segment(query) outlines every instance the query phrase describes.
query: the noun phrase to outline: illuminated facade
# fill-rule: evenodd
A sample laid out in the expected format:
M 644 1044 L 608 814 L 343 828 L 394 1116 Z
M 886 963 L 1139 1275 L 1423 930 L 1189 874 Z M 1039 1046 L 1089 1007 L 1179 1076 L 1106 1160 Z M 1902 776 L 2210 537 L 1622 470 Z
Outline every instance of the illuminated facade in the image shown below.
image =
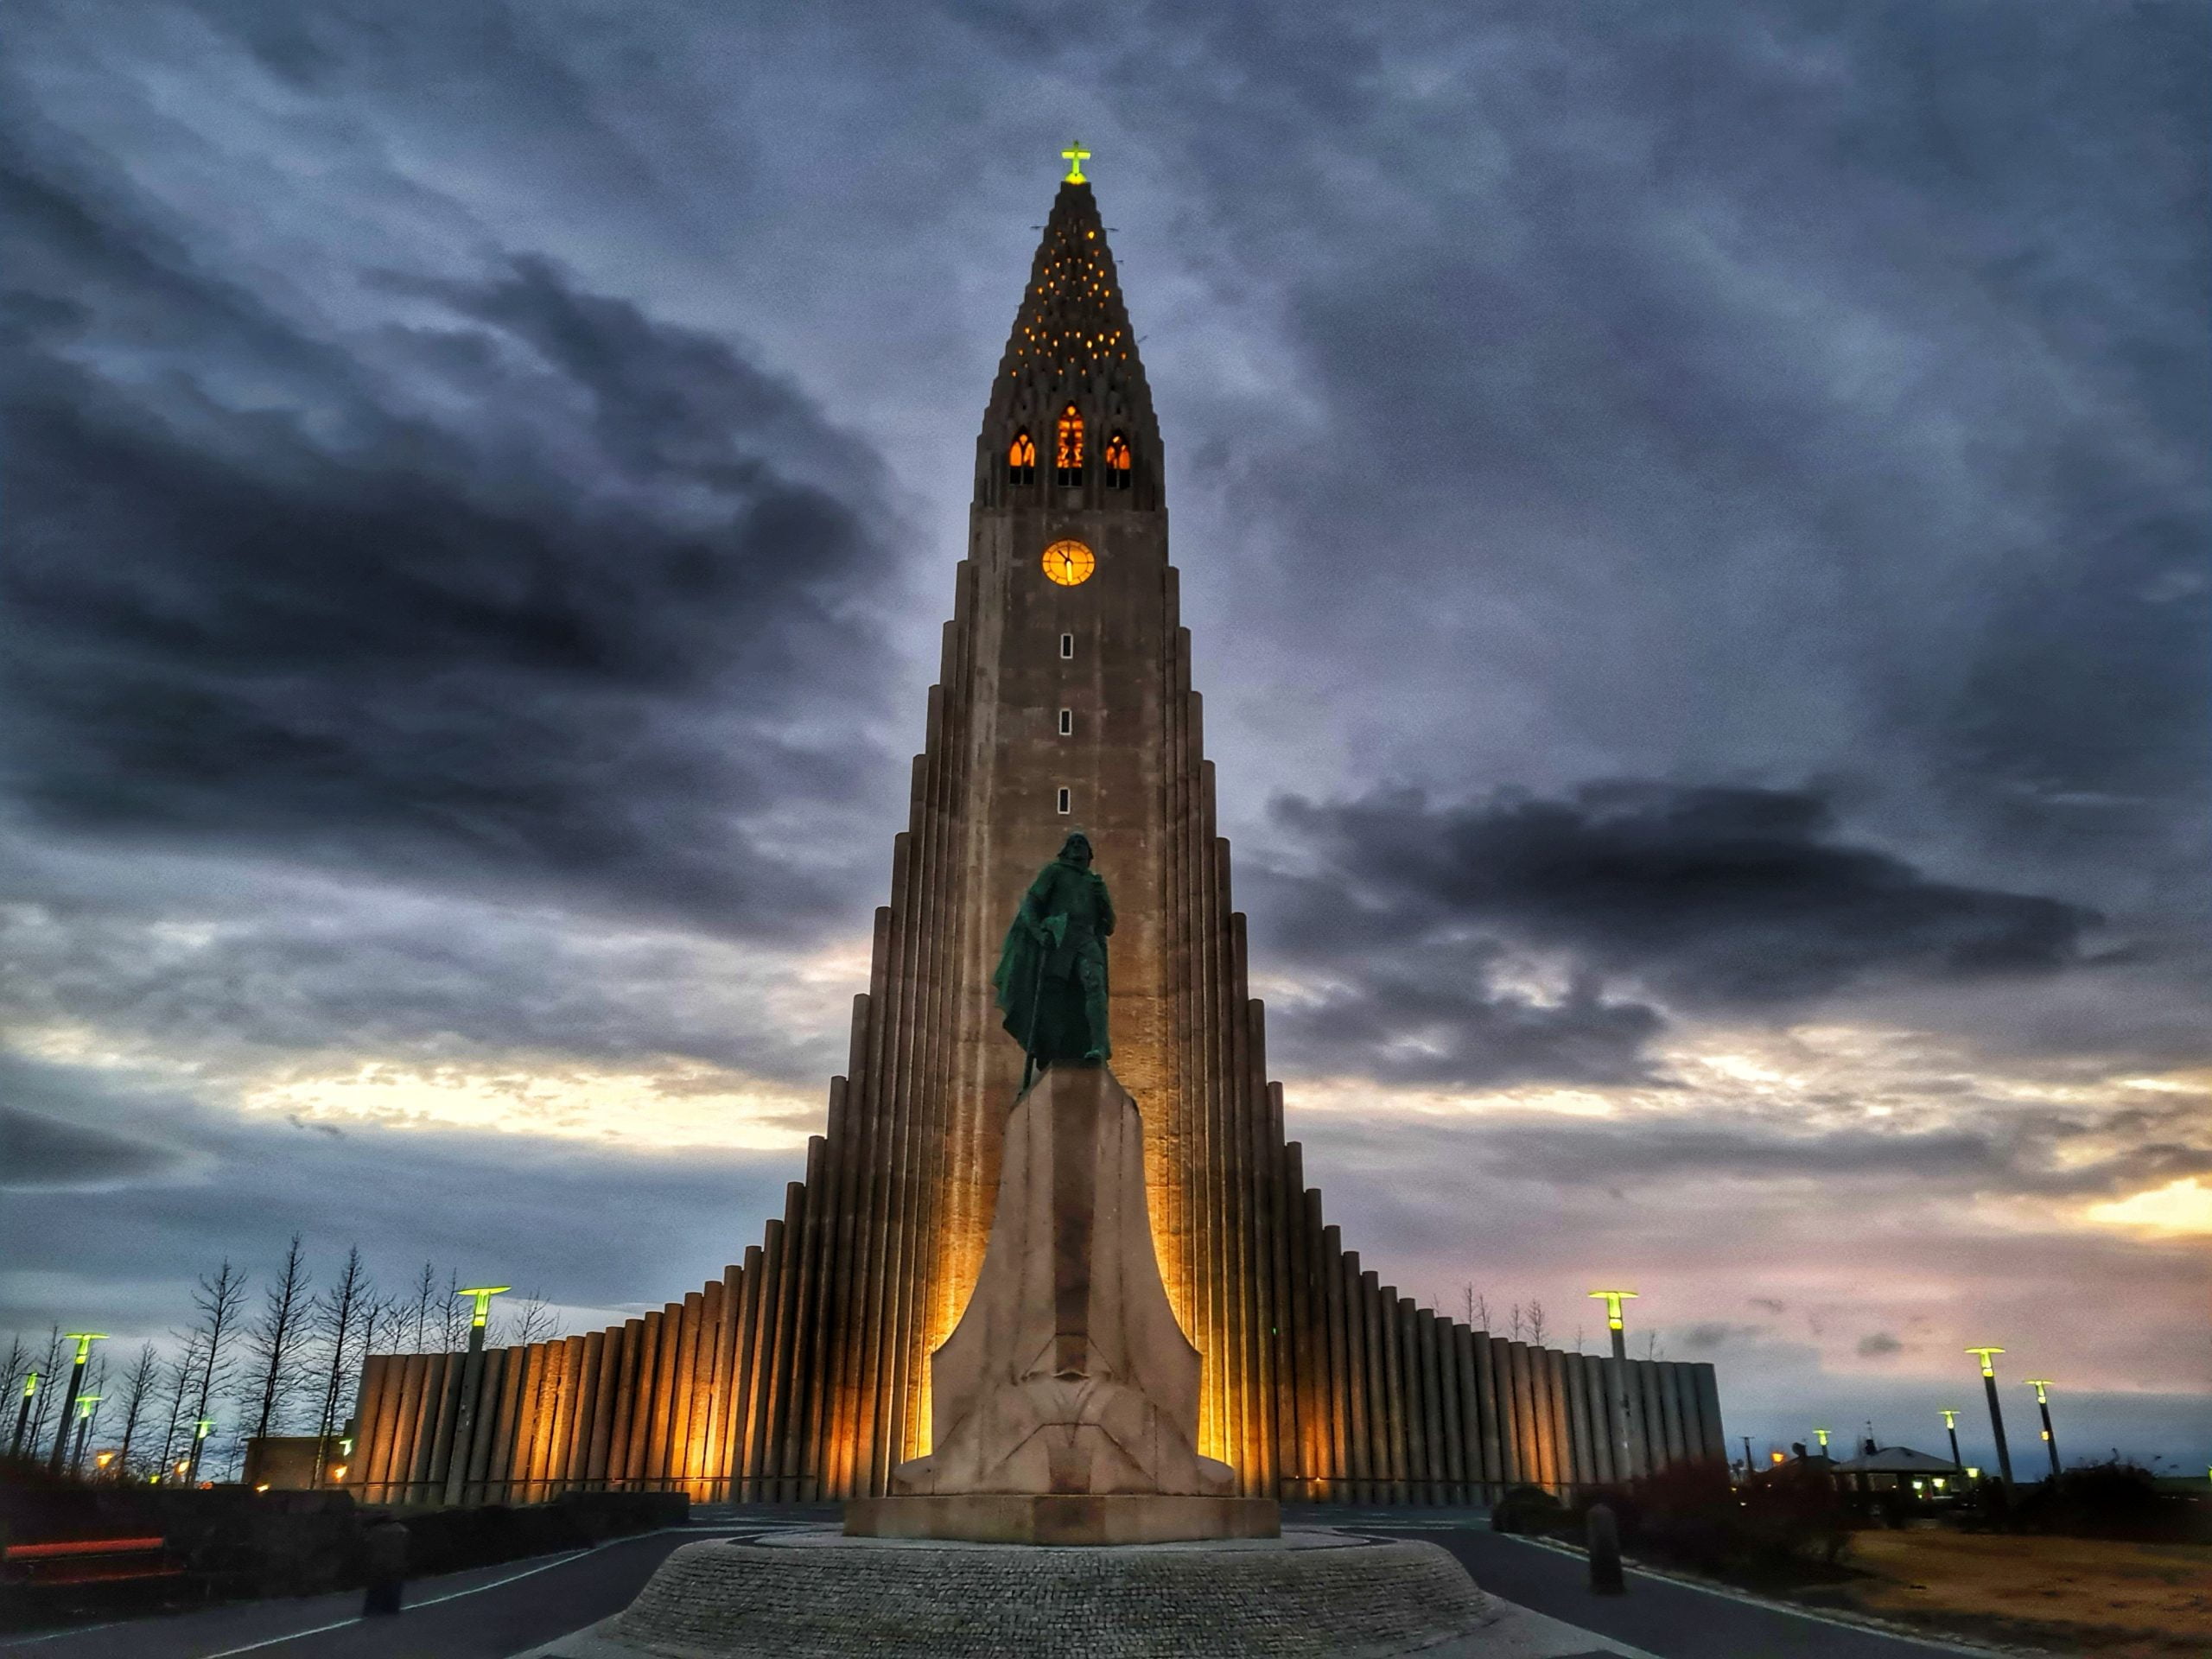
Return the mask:
M 1465 1501 L 1521 1479 L 1556 1486 L 1618 1478 L 1618 1464 L 1725 1459 L 1712 1368 L 1568 1354 L 1495 1338 L 1413 1304 L 1344 1249 L 1284 1133 L 1281 1087 L 1267 1081 L 1262 1010 L 1248 995 L 1243 917 L 1235 913 L 1167 538 L 1161 441 L 1106 236 L 1087 182 L 1064 183 L 1039 248 L 978 436 L 971 526 L 892 872 L 890 903 L 876 913 L 870 986 L 855 1002 L 849 1060 L 784 1212 L 724 1274 L 657 1313 L 591 1335 L 486 1353 L 474 1373 L 456 1356 L 373 1357 L 366 1367 L 350 1481 L 367 1497 L 534 1497 L 574 1484 L 682 1485 L 701 1498 L 804 1499 L 883 1492 L 892 1466 L 927 1450 L 929 1352 L 952 1329 L 978 1269 L 995 1192 L 998 1127 L 1019 1086 L 1022 1057 L 999 1029 L 989 982 L 1007 918 L 1071 824 L 1090 833 L 1122 920 L 1113 941 L 1113 1066 L 1145 1114 L 1147 1197 L 1162 1274 L 1175 1313 L 1204 1358 L 1201 1451 L 1231 1464 L 1247 1493 L 1394 1502 Z M 458 1407 L 464 1375 L 480 1389 L 472 1413 Z

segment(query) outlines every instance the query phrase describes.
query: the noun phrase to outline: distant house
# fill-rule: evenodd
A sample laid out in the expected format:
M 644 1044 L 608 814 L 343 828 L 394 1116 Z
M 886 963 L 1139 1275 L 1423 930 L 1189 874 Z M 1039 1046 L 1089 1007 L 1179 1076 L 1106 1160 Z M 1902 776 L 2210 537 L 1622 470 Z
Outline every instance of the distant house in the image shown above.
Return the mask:
M 1920 1497 L 1946 1496 L 1964 1485 L 1964 1471 L 1948 1459 L 1901 1446 L 1881 1447 L 1870 1446 L 1855 1457 L 1833 1463 L 1832 1474 L 1859 1491 L 1909 1491 Z

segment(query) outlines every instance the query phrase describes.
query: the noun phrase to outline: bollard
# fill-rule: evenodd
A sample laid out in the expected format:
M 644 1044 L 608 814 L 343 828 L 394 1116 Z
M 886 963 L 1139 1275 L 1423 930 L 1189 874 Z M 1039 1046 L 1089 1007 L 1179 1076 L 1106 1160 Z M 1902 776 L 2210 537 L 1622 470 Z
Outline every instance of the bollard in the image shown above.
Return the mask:
M 407 1566 L 409 1532 L 404 1523 L 388 1520 L 371 1528 L 365 1535 L 367 1566 L 362 1617 L 396 1615 L 402 1611 L 402 1590 Z
M 1597 1503 L 1587 1510 L 1586 1537 L 1589 1560 L 1590 1586 L 1594 1594 L 1622 1594 L 1626 1591 L 1622 1564 L 1617 1517 L 1610 1506 Z

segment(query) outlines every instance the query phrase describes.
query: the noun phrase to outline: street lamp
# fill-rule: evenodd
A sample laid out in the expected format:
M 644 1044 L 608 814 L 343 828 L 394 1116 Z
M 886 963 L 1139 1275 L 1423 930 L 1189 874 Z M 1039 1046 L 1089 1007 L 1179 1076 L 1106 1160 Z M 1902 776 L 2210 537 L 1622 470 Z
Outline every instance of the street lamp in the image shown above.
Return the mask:
M 2042 1438 L 2046 1446 L 2052 1477 L 2056 1478 L 2062 1471 L 2054 1438 L 2046 1391 L 2050 1384 L 2050 1379 L 2023 1379 L 2026 1384 L 2034 1388 L 2041 1417 Z
M 473 1456 L 476 1408 L 491 1299 L 512 1288 L 509 1285 L 464 1287 L 454 1294 L 474 1298 L 468 1345 L 461 1377 L 459 1406 L 444 1494 L 448 1504 L 461 1502 Z
M 1956 1417 L 1960 1408 L 1947 1408 L 1939 1409 L 1946 1427 L 1955 1468 L 1963 1468 L 1959 1449 L 1956 1427 Z
M 1619 1403 L 1620 1416 L 1618 1446 L 1618 1474 L 1624 1483 L 1633 1478 L 1637 1471 L 1634 1408 L 1631 1404 L 1622 1304 L 1624 1300 L 1637 1299 L 1638 1293 L 1624 1289 L 1599 1289 L 1588 1292 L 1588 1298 L 1605 1302 L 1616 1397 Z
M 78 1419 L 75 1447 L 69 1459 L 69 1473 L 73 1479 L 79 1475 L 95 1406 L 103 1396 L 98 1394 L 88 1394 L 77 1396 Z
M 1968 1346 L 1964 1351 L 1979 1356 L 1997 1452 L 2000 1480 L 2008 1490 L 2014 1483 L 1993 1363 L 1993 1357 L 2005 1351 L 2000 1346 Z
M 197 1485 L 197 1477 L 206 1441 L 215 1425 L 214 1419 L 202 1415 L 195 1422 L 194 1440 L 188 1459 L 184 1467 L 187 1487 Z
M 1828 1450 L 1831 1430 L 1826 1427 L 1815 1427 L 1813 1431 L 1816 1437 L 1821 1454 L 1825 1456 Z
M 62 1471 L 69 1440 L 69 1418 L 80 1391 L 92 1342 L 105 1339 L 105 1333 L 73 1332 L 65 1334 L 77 1344 L 77 1349 L 58 1423 L 54 1447 L 48 1460 L 49 1475 L 59 1476 Z
M 13 1459 L 22 1456 L 24 1440 L 33 1402 L 37 1393 L 42 1375 L 37 1370 L 32 1370 L 27 1373 L 22 1384 L 18 1414 L 10 1446 L 10 1457 Z

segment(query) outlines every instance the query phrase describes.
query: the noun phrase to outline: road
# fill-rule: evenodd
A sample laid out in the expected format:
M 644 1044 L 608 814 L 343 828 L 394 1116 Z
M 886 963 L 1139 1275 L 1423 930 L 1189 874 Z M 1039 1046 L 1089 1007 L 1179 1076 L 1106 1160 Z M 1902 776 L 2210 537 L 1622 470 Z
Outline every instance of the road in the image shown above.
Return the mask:
M 359 1594 L 253 1603 L 40 1636 L 0 1638 L 3 1659 L 506 1659 L 591 1624 L 626 1605 L 671 1549 L 702 1538 L 757 1536 L 768 1527 L 750 1517 L 617 1541 L 598 1548 L 410 1582 L 405 1612 L 397 1618 L 359 1619 Z M 1489 1532 L 1484 1516 L 1442 1517 L 1408 1528 L 1404 1513 L 1300 1511 L 1292 1524 L 1329 1524 L 1370 1535 L 1418 1539 L 1440 1544 L 1462 1562 L 1484 1588 L 1507 1600 L 1668 1659 L 1926 1659 L 1932 1653 L 1962 1649 L 1859 1630 L 1635 1573 L 1626 1596 L 1599 1599 L 1587 1591 L 1583 1561 L 1522 1539 Z
M 1424 1540 L 1440 1545 L 1459 1560 L 1483 1589 L 1503 1599 L 1669 1659 L 1929 1659 L 1933 1654 L 1970 1652 L 1954 1644 L 1893 1637 L 1630 1569 L 1627 1594 L 1599 1597 L 1588 1591 L 1586 1560 L 1515 1535 L 1493 1533 L 1486 1526 L 1408 1529 L 1391 1524 L 1402 1516 L 1336 1523 L 1367 1535 Z

